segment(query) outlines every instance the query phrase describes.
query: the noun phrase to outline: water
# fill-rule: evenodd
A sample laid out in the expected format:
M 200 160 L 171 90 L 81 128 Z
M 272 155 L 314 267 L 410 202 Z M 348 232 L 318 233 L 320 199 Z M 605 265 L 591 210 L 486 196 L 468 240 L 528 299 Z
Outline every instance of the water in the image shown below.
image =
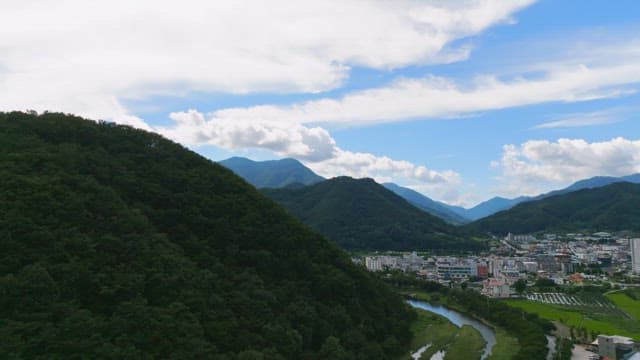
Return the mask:
M 547 360 L 552 360 L 555 353 L 556 347 L 556 338 L 553 336 L 546 335 L 547 341 L 548 354 L 547 355 Z
M 432 345 L 431 343 L 422 347 L 415 352 L 416 353 L 411 354 L 412 359 L 415 360 L 419 360 L 422 356 L 422 354 Z
M 411 306 L 437 314 L 445 317 L 455 325 L 458 327 L 462 327 L 464 325 L 470 325 L 480 333 L 486 343 L 481 359 L 486 359 L 491 353 L 491 351 L 496 342 L 495 332 L 491 328 L 479 321 L 459 313 L 453 310 L 440 306 L 435 306 L 423 301 L 412 300 L 408 300 L 408 302 Z

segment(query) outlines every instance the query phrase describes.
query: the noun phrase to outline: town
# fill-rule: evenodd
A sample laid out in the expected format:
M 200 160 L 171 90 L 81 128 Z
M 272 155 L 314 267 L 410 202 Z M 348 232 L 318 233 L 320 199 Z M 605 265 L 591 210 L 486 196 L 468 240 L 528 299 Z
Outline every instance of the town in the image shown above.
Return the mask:
M 640 238 L 634 238 L 625 233 L 596 232 L 589 234 L 574 233 L 533 235 L 529 234 L 508 234 L 502 238 L 494 238 L 490 249 L 487 253 L 468 255 L 447 256 L 427 253 L 376 253 L 353 258 L 353 261 L 360 264 L 370 271 L 401 271 L 407 273 L 415 273 L 417 277 L 436 282 L 449 287 L 459 287 L 473 289 L 490 298 L 513 301 L 512 305 L 527 304 L 565 310 L 578 309 L 592 313 L 593 318 L 629 318 L 629 314 L 614 304 L 605 294 L 611 294 L 627 288 L 640 288 Z M 563 333 L 575 343 L 572 350 L 574 358 L 597 359 L 639 359 L 638 345 L 632 338 L 614 333 L 605 334 L 582 326 L 583 321 L 590 317 L 583 315 L 577 324 L 565 324 L 561 321 L 554 321 L 559 333 Z M 579 293 L 574 289 L 589 288 L 599 289 L 597 293 Z
M 441 256 L 433 255 L 421 256 L 416 252 L 401 254 L 370 254 L 366 256 L 354 258 L 354 262 L 361 263 L 370 271 L 392 270 L 396 269 L 406 272 L 413 272 L 426 279 L 452 286 L 463 283 L 482 283 L 481 292 L 486 296 L 498 298 L 512 297 L 517 295 L 513 285 L 519 280 L 549 279 L 558 285 L 573 284 L 594 284 L 615 287 L 624 287 L 632 284 L 636 275 L 640 273 L 640 238 L 629 238 L 605 232 L 597 232 L 592 234 L 570 233 L 561 235 L 545 234 L 539 238 L 532 235 L 519 235 L 509 234 L 495 243 L 487 254 L 459 256 Z

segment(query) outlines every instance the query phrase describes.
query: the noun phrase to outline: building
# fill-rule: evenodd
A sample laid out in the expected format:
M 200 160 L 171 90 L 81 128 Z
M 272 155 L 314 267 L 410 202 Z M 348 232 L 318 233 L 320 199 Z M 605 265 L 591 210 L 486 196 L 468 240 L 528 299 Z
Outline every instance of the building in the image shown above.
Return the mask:
M 636 239 L 631 239 L 629 240 L 630 246 L 630 250 L 632 262 L 632 269 L 633 273 L 638 274 L 640 274 L 640 238 L 634 238 Z
M 368 271 L 380 271 L 383 269 L 382 266 L 382 262 L 380 258 L 374 257 L 366 257 L 365 260 L 365 265 Z
M 626 355 L 632 353 L 634 349 L 634 341 L 630 338 L 615 335 L 613 336 L 599 335 L 597 339 L 598 343 L 598 354 L 604 359 L 609 359 L 613 360 L 624 359 Z
M 489 269 L 486 263 L 478 263 L 477 268 L 477 276 L 480 278 L 484 279 L 488 278 L 489 270 Z
M 494 298 L 503 298 L 510 297 L 513 293 L 510 286 L 506 283 L 504 279 L 489 278 L 483 282 L 483 288 L 481 292 L 483 295 Z

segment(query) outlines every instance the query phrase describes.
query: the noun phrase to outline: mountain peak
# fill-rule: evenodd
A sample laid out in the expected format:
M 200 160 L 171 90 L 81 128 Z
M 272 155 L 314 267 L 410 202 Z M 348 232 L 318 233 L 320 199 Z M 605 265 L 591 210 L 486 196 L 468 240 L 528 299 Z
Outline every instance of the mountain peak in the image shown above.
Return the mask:
M 316 174 L 297 160 L 292 158 L 287 158 L 276 160 L 260 161 L 256 161 L 241 157 L 234 157 L 218 162 L 222 165 L 230 169 L 257 188 L 275 188 L 284 187 L 293 184 L 311 185 L 325 179 Z

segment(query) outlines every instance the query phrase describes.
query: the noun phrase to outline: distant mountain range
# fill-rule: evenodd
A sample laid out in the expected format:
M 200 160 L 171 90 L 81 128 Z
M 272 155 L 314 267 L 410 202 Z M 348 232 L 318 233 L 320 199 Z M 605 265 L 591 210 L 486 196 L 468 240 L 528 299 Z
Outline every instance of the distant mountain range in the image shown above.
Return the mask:
M 408 188 L 402 187 L 393 183 L 384 183 L 383 186 L 406 200 L 413 205 L 452 224 L 459 225 L 470 222 L 468 218 L 458 213 L 459 209 L 465 210 L 466 209 L 456 207 L 437 201 L 433 200 L 426 196 L 418 192 Z
M 451 207 L 451 209 L 460 215 L 472 221 L 486 217 L 501 211 L 509 209 L 521 203 L 526 202 L 539 200 L 558 195 L 566 194 L 575 191 L 585 189 L 596 188 L 612 184 L 621 182 L 640 183 L 640 174 L 633 174 L 628 176 L 616 177 L 612 177 L 598 176 L 578 181 L 571 185 L 563 189 L 553 191 L 543 194 L 535 196 L 523 196 L 512 199 L 508 199 L 500 197 L 495 197 L 479 204 L 469 209 L 464 209 L 457 207 Z
M 565 188 L 536 196 L 522 196 L 511 199 L 500 197 L 494 197 L 471 208 L 465 208 L 436 201 L 411 189 L 392 183 L 386 183 L 382 185 L 404 199 L 414 206 L 451 224 L 460 225 L 475 221 L 514 207 L 518 204 L 535 201 L 584 189 L 596 188 L 620 182 L 640 183 L 640 173 L 627 176 L 619 177 L 609 177 L 599 176 L 579 181 Z M 234 157 L 220 162 L 220 164 L 230 169 L 258 188 L 264 188 L 301 187 L 318 183 L 326 179 L 318 175 L 298 161 L 293 159 L 287 159 L 267 161 L 254 161 L 244 158 Z
M 470 250 L 483 248 L 483 244 L 472 240 L 459 228 L 447 223 L 441 219 L 417 208 L 376 182 L 370 179 L 355 179 L 347 177 L 339 177 L 306 187 L 298 188 L 263 189 L 263 193 L 280 203 L 298 218 L 345 249 L 356 250 L 420 250 L 433 249 Z
M 241 157 L 233 157 L 219 162 L 219 164 L 229 169 L 257 188 L 279 188 L 296 184 L 309 185 L 323 181 L 324 178 L 316 174 L 297 160 L 289 158 L 279 160 L 261 161 L 255 161 Z
M 540 199 L 521 203 L 507 210 L 502 211 L 467 225 L 471 231 L 488 232 L 501 235 L 509 232 L 516 233 L 528 233 L 542 231 L 579 231 L 583 230 L 600 231 L 620 231 L 625 230 L 640 231 L 640 184 L 616 181 L 607 185 L 590 188 L 583 188 L 579 190 L 547 196 Z M 602 182 L 584 181 L 580 185 L 602 184 Z

